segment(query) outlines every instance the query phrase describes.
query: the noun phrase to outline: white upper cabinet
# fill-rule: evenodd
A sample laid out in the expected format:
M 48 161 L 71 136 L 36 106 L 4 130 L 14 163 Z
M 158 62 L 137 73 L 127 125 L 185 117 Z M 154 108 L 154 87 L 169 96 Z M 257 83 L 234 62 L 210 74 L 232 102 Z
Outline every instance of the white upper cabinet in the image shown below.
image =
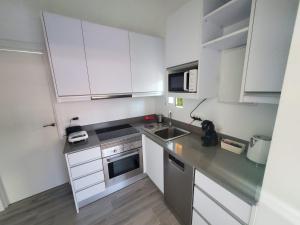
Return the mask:
M 91 23 L 83 21 L 82 24 L 85 47 L 88 70 L 90 81 L 91 95 L 123 94 L 132 92 L 131 81 L 129 38 L 129 33 L 128 31 L 110 27 Z
M 144 95 L 148 93 L 150 95 L 157 94 L 161 94 L 163 91 L 164 67 L 164 41 L 160 38 L 150 36 L 136 33 L 129 33 L 130 41 L 130 50 L 131 62 L 132 80 L 132 84 L 133 94 L 138 96 L 139 94 Z
M 201 39 L 201 0 L 192 0 L 168 17 L 167 21 L 166 32 L 166 67 L 172 67 L 199 60 L 199 55 Z
M 251 40 L 248 58 L 248 64 L 246 73 L 245 92 L 281 92 L 282 85 L 285 73 L 285 70 L 289 53 L 289 49 L 293 32 L 294 23 L 297 10 L 297 1 L 293 0 L 256 0 L 255 13 L 253 19 Z
M 88 75 L 86 66 L 83 37 L 82 34 L 81 21 L 76 19 L 61 16 L 45 12 L 43 12 L 43 16 L 45 36 L 52 72 L 57 97 L 72 96 L 81 96 L 90 94 Z

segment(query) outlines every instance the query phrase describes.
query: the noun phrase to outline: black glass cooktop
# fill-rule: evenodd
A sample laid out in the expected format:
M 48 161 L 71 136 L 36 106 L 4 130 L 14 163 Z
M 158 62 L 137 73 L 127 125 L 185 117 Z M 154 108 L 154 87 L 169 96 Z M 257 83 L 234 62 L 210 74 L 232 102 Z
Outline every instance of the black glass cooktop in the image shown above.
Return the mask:
M 95 131 L 100 141 L 104 141 L 129 135 L 137 133 L 139 133 L 139 131 L 130 125 L 128 124 L 123 124 L 125 125 L 121 125 L 105 128 L 99 129 Z

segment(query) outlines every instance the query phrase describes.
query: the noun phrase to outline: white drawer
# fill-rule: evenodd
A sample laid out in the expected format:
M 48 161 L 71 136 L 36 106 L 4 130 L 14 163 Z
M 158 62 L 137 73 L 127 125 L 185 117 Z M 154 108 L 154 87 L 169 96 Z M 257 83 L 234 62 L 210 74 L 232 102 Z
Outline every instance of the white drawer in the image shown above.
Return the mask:
M 196 210 L 212 225 L 242 225 L 234 218 L 218 205 L 208 197 L 202 192 L 196 188 L 194 188 L 194 201 L 193 205 Z
M 98 171 L 103 170 L 102 159 L 98 159 L 100 160 L 97 160 L 84 164 L 71 168 L 71 175 L 73 179 L 75 179 L 79 178 L 83 176 L 85 176 Z
M 193 210 L 193 214 L 192 225 L 208 225 L 205 220 L 202 219 L 195 210 Z
M 252 207 L 248 204 L 219 185 L 207 177 L 196 170 L 195 175 L 195 184 L 211 196 L 231 212 L 234 214 L 247 224 L 249 223 L 251 215 L 251 211 Z
M 72 166 L 76 165 L 93 160 L 94 159 L 101 158 L 101 154 L 100 147 L 97 147 L 89 149 L 74 153 L 68 154 L 68 157 L 69 165 Z
M 86 189 L 81 191 L 77 193 L 76 194 L 77 201 L 80 202 L 87 199 L 100 193 L 104 191 L 105 191 L 105 184 L 104 182 L 99 184 L 98 184 Z
M 104 181 L 104 176 L 103 171 L 102 171 L 95 173 L 85 177 L 78 179 L 73 182 L 75 190 L 76 191 L 77 191 L 90 186 Z

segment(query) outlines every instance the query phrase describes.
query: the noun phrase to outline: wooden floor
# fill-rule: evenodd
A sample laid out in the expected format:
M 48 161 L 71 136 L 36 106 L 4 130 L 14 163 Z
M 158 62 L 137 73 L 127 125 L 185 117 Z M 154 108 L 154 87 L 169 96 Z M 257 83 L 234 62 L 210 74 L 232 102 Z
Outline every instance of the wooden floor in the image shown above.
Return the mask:
M 76 214 L 71 190 L 68 184 L 50 190 L 32 197 L 10 205 L 5 211 L 0 213 L 0 224 L 3 225 L 180 225 L 164 203 L 163 196 L 149 179 L 146 178 L 126 188 L 81 209 L 79 214 Z

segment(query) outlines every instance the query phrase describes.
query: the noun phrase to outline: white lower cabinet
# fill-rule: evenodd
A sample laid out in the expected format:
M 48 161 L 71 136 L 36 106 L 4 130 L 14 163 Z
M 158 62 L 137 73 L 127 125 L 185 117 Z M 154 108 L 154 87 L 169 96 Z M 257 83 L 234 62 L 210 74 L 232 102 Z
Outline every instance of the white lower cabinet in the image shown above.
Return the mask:
M 154 142 L 150 139 L 143 135 L 142 139 L 143 141 L 143 145 L 144 165 L 144 171 L 158 188 L 163 194 L 164 192 L 164 162 L 163 158 L 164 152 L 163 147 L 162 147 Z
M 73 182 L 75 190 L 75 191 L 79 191 L 96 184 L 100 183 L 104 181 L 104 175 L 103 171 L 101 171 L 96 173 L 95 173 L 85 177 L 78 179 Z
M 67 164 L 70 182 L 72 188 L 75 205 L 77 213 L 79 213 L 79 208 L 91 202 L 94 196 L 95 197 L 106 190 L 105 186 L 103 168 L 103 164 L 100 147 L 96 147 L 72 153 L 66 154 L 65 156 Z
M 218 225 L 234 225 L 249 224 L 252 210 L 252 206 L 245 202 L 222 187 L 198 171 L 196 169 L 195 176 L 194 197 L 193 206 L 194 210 L 193 215 L 193 225 L 205 224 Z
M 78 202 L 80 202 L 89 198 L 98 194 L 99 194 L 105 190 L 105 183 L 103 182 L 101 183 L 88 188 L 76 193 L 76 197 Z
M 194 210 L 193 209 L 193 214 L 192 218 L 193 216 L 192 221 L 192 225 L 210 225 Z

